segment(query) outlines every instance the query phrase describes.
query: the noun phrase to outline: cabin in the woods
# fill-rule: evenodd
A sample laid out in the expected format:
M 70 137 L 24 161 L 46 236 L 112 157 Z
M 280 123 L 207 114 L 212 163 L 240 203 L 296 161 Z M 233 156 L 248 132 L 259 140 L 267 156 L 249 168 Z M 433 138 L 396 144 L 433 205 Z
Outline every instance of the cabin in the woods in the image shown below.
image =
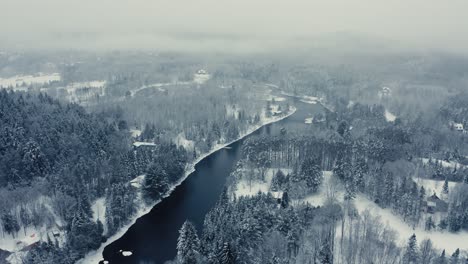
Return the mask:
M 426 210 L 424 210 L 428 213 L 445 212 L 447 212 L 448 208 L 448 204 L 444 201 L 441 199 L 434 193 L 433 195 L 427 198 L 426 203 Z

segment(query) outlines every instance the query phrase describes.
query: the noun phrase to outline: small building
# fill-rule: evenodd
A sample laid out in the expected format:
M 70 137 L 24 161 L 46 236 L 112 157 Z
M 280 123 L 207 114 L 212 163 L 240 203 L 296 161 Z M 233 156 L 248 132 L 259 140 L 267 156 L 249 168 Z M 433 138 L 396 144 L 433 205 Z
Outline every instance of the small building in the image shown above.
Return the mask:
M 464 127 L 462 123 L 454 123 L 453 126 L 455 130 L 460 131 L 464 131 Z
M 205 70 L 203 69 L 201 69 L 197 71 L 197 74 L 201 75 L 205 75 L 209 73 Z
M 388 97 L 391 96 L 392 91 L 391 88 L 387 87 L 382 87 L 380 91 L 379 92 L 379 97 L 382 98 Z
M 433 195 L 427 198 L 426 203 L 426 209 L 425 211 L 432 214 L 438 212 L 447 212 L 448 210 L 448 205 L 445 201 L 441 200 L 435 193 Z

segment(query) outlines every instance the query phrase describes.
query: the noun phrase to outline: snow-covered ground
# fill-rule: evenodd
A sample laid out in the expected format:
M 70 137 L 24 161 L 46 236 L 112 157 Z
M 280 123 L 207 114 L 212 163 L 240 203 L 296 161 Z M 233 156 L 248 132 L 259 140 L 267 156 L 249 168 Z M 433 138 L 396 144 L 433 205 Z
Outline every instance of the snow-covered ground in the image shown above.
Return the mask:
M 281 102 L 286 101 L 286 98 L 285 97 L 281 97 L 272 95 L 269 95 L 265 97 L 265 100 L 268 101 Z
M 396 231 L 399 237 L 400 246 L 405 246 L 409 238 L 414 232 L 419 242 L 427 238 L 432 240 L 434 246 L 440 249 L 445 249 L 449 252 L 453 252 L 458 248 L 468 250 L 468 232 L 453 233 L 437 231 L 426 231 L 422 228 L 418 227 L 414 228 L 402 220 L 401 217 L 392 213 L 390 209 L 383 209 L 367 198 L 363 194 L 358 194 L 354 201 L 354 205 L 361 215 L 366 209 L 374 216 L 379 216 L 382 222 Z M 293 201 L 294 204 L 305 202 L 315 206 L 320 206 L 326 203 L 327 200 L 331 199 L 337 202 L 343 202 L 344 194 L 344 190 L 340 182 L 334 177 L 332 171 L 324 171 L 324 180 L 317 193 L 300 200 Z M 426 190 L 431 189 L 435 189 L 437 193 L 440 193 L 443 183 L 430 180 L 419 180 L 419 183 L 425 186 Z M 453 188 L 457 183 L 449 183 L 449 188 Z
M 161 199 L 163 199 L 169 196 L 173 190 L 183 182 L 191 173 L 195 171 L 195 165 L 202 160 L 213 153 L 237 141 L 242 139 L 247 136 L 264 126 L 272 123 L 277 122 L 295 113 L 296 109 L 292 106 L 290 110 L 286 115 L 278 116 L 266 117 L 262 117 L 259 123 L 250 127 L 247 131 L 242 132 L 239 138 L 230 142 L 223 144 L 218 144 L 210 151 L 199 157 L 194 161 L 188 165 L 183 177 L 171 187 L 169 192 Z M 97 263 L 102 260 L 102 254 L 105 247 L 116 240 L 123 236 L 131 226 L 135 223 L 137 219 L 150 212 L 153 207 L 162 200 L 159 200 L 147 206 L 145 203 L 141 202 L 136 214 L 132 218 L 127 225 L 123 227 L 115 234 L 107 239 L 97 250 L 89 252 L 85 257 L 77 262 L 78 264 Z
M 156 144 L 152 142 L 147 142 L 137 141 L 133 143 L 133 146 L 137 147 L 144 146 L 156 146 Z
M 235 117 L 237 120 L 238 115 L 238 111 L 236 107 L 234 106 L 236 105 L 226 105 L 225 107 L 226 111 L 226 115 L 229 117 Z
M 128 130 L 130 131 L 133 138 L 136 138 L 140 136 L 142 132 L 141 130 L 137 129 L 132 129 Z
M 444 183 L 444 181 L 438 180 L 427 179 L 419 178 L 415 178 L 414 180 L 419 186 L 423 186 L 426 192 L 426 195 L 429 196 L 433 195 L 435 192 L 437 196 L 441 197 L 442 192 Z M 454 182 L 448 182 L 449 192 L 456 186 L 460 183 Z
M 60 81 L 61 77 L 59 73 L 46 74 L 44 73 L 38 73 L 34 75 L 18 75 L 7 78 L 0 78 L 0 88 L 6 88 L 13 87 L 14 90 L 23 90 L 27 87 L 20 87 L 16 88 L 16 86 L 28 86 L 32 84 L 42 85 L 47 84 L 54 81 Z
M 464 165 L 457 162 L 453 161 L 448 162 L 443 160 L 432 159 L 433 164 L 434 163 L 437 161 L 442 167 L 449 168 L 461 168 L 468 167 Z M 429 161 L 429 159 L 427 158 L 423 158 L 421 159 L 423 163 L 423 164 L 427 164 Z
M 163 87 L 175 85 L 188 85 L 192 83 L 193 82 L 187 82 L 173 81 L 175 82 L 161 83 L 155 83 L 147 85 L 144 85 L 138 88 L 131 90 L 130 93 L 131 96 L 134 96 L 139 92 L 146 89 L 155 88 L 162 92 L 167 91 Z
M 181 134 L 178 134 L 175 140 L 175 142 L 177 146 L 181 146 L 185 148 L 187 150 L 193 150 L 195 147 L 195 143 L 193 140 L 189 140 L 185 137 L 184 133 L 179 133 Z
M 142 187 L 145 179 L 145 175 L 140 175 L 136 177 L 129 182 L 131 186 L 132 186 L 138 189 Z
M 61 244 L 64 238 L 64 234 L 61 230 L 63 223 L 61 219 L 54 211 L 51 205 L 51 198 L 47 196 L 39 196 L 34 200 L 34 205 L 30 204 L 25 206 L 43 206 L 44 210 L 44 215 L 50 216 L 48 223 L 41 226 L 36 227 L 32 226 L 28 226 L 25 231 L 22 227 L 19 231 L 14 237 L 10 234 L 0 234 L 0 249 L 6 250 L 12 252 L 20 252 L 23 248 L 28 246 L 41 240 L 46 242 L 48 234 L 52 238 L 56 237 L 59 243 Z M 19 205 L 16 212 L 19 212 L 20 208 Z
M 400 242 L 400 246 L 406 246 L 408 239 L 413 233 L 416 234 L 418 241 L 422 241 L 424 239 L 431 239 L 435 247 L 441 249 L 445 249 L 449 252 L 453 252 L 458 248 L 461 250 L 468 250 L 468 232 L 464 231 L 463 232 L 455 233 L 436 231 L 426 231 L 419 227 L 413 228 L 402 220 L 400 217 L 392 213 L 390 209 L 383 209 L 379 207 L 374 203 L 362 195 L 358 195 L 354 201 L 354 203 L 359 213 L 363 213 L 365 210 L 369 210 L 370 213 L 375 216 L 380 216 L 383 223 L 395 230 L 398 235 L 398 241 Z
M 100 197 L 102 198 L 99 198 L 93 203 L 91 207 L 93 216 L 93 221 L 97 222 L 98 219 L 103 225 L 104 233 L 105 235 L 107 232 L 107 227 L 105 217 L 106 208 L 106 204 L 105 197 Z
M 282 110 L 280 110 L 280 106 L 278 105 L 270 105 L 270 113 L 273 115 L 278 115 L 282 113 Z
M 387 122 L 394 122 L 396 120 L 396 116 L 390 112 L 386 109 L 384 114 L 385 116 L 385 120 L 386 118 Z
M 86 101 L 97 96 L 105 96 L 106 81 L 102 80 L 93 80 L 95 81 L 79 82 L 75 82 L 71 83 L 64 87 L 57 88 L 57 91 L 63 91 L 67 100 L 71 102 L 81 102 Z M 44 91 L 47 92 L 47 90 Z
M 334 177 L 332 171 L 323 171 L 323 181 L 319 188 L 317 192 L 302 199 L 296 200 L 293 201 L 293 204 L 307 203 L 313 206 L 321 206 L 325 204 L 327 200 L 331 200 L 335 202 L 342 202 L 344 197 L 344 192 L 340 182 Z
M 293 97 L 300 99 L 300 101 L 309 104 L 316 104 L 323 101 L 323 98 L 319 98 L 319 97 L 303 95 L 304 96 L 298 96 L 287 92 L 281 91 L 281 95 L 282 94 L 286 96 Z
M 315 118 L 311 117 L 309 118 L 305 118 L 305 119 L 304 123 L 307 124 L 312 124 L 313 123 L 313 119 Z
M 233 187 L 234 193 L 236 197 L 247 196 L 253 196 L 259 193 L 266 193 L 270 192 L 272 193 L 274 197 L 281 197 L 282 192 L 271 192 L 270 188 L 273 177 L 277 172 L 278 170 L 282 170 L 285 175 L 291 172 L 291 169 L 285 168 L 268 168 L 265 173 L 265 181 L 257 180 L 250 181 L 247 179 L 243 179 L 236 183 L 237 184 Z
M 198 84 L 202 84 L 209 80 L 211 78 L 210 74 L 206 73 L 197 73 L 195 74 L 194 75 L 194 80 L 193 78 L 194 83 Z

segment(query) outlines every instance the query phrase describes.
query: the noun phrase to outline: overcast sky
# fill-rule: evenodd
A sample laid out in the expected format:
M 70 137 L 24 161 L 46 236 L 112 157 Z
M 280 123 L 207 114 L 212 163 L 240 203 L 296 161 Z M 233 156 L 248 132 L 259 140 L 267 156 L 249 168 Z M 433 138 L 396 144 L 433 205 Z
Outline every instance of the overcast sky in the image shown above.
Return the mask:
M 159 48 L 163 47 L 182 48 L 192 45 L 215 47 L 234 45 L 239 49 L 259 49 L 270 46 L 277 46 L 296 41 L 298 37 L 313 37 L 339 32 L 357 33 L 383 39 L 401 46 L 422 49 L 432 48 L 450 51 L 458 50 L 466 52 L 468 48 L 468 0 L 450 0 L 446 1 L 432 0 L 307 0 L 303 1 L 285 0 L 141 0 L 28 0 L 0 0 L 1 19 L 0 26 L 0 45 L 12 47 L 52 47 L 77 48 L 82 47 L 113 48 Z

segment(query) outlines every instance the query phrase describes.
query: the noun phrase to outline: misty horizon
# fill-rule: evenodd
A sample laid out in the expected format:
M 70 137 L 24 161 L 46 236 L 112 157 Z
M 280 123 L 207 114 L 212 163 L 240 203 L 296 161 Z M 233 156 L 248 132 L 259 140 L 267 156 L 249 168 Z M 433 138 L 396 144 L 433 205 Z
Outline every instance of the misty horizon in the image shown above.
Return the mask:
M 94 50 L 133 49 L 154 49 L 176 51 L 209 51 L 235 53 L 273 51 L 292 48 L 306 50 L 316 48 L 347 50 L 359 50 L 363 46 L 368 49 L 411 51 L 436 51 L 466 53 L 468 44 L 468 21 L 462 19 L 468 4 L 464 1 L 452 1 L 448 3 L 428 3 L 424 1 L 396 1 L 389 3 L 368 0 L 351 2 L 331 1 L 315 1 L 275 2 L 262 0 L 253 2 L 243 1 L 234 2 L 205 0 L 187 3 L 175 3 L 141 0 L 131 4 L 120 1 L 103 1 L 96 3 L 89 1 L 66 1 L 48 0 L 31 2 L 27 1 L 11 1 L 1 0 L 0 5 L 4 11 L 4 22 L 0 27 L 1 49 L 87 49 Z

